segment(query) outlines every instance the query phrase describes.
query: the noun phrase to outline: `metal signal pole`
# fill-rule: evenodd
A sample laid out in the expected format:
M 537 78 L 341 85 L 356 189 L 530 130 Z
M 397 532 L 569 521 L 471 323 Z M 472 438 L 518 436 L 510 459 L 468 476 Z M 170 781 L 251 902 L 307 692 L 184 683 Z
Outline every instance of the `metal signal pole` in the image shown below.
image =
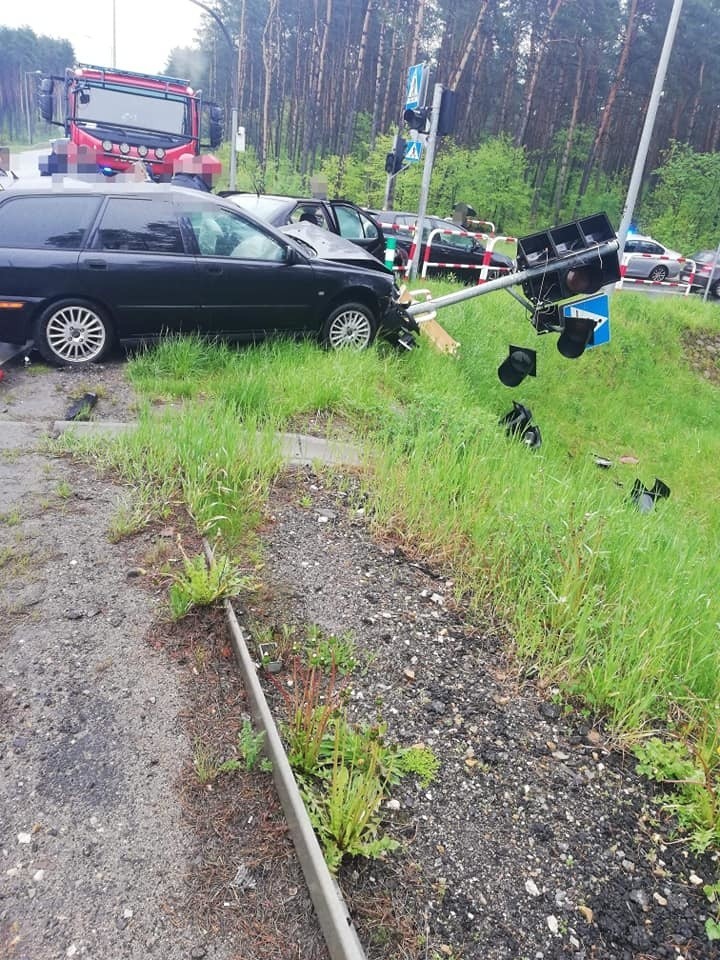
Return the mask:
M 427 203 L 432 173 L 437 136 L 439 117 L 443 88 L 442 84 L 435 84 L 432 104 L 430 130 L 428 135 L 425 160 L 420 194 L 415 236 L 415 247 L 409 273 L 409 280 L 417 277 Z
M 621 223 L 617 234 L 621 256 L 633 214 L 644 170 L 657 112 L 678 22 L 682 6 L 683 0 L 674 0 L 653 86 L 629 186 Z

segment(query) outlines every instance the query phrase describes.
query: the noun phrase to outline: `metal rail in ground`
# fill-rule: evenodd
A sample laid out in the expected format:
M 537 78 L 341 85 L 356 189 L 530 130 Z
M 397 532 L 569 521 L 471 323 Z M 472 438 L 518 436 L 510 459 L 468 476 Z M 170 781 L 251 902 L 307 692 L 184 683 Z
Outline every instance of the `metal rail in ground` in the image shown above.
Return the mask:
M 250 654 L 231 601 L 225 600 L 225 609 L 235 655 L 242 677 L 255 724 L 264 734 L 264 750 L 271 762 L 274 781 L 305 879 L 330 956 L 334 960 L 365 960 L 365 955 L 351 917 L 336 882 L 328 868 L 302 799 L 279 734 L 257 675 L 256 665 Z M 208 541 L 203 542 L 208 562 L 212 562 L 213 554 Z

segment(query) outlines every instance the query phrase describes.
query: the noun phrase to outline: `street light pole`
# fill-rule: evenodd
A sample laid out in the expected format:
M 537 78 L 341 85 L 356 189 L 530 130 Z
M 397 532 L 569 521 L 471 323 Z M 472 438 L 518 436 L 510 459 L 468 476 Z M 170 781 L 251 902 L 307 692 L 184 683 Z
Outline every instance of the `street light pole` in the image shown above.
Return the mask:
M 24 71 L 24 86 L 26 113 L 28 141 L 31 145 L 34 138 L 34 128 L 35 86 L 29 79 L 31 76 L 37 78 L 43 71 L 37 70 L 32 71 Z
M 233 54 L 234 67 L 232 80 L 233 102 L 231 118 L 229 189 L 235 190 L 237 179 L 237 162 L 236 139 L 239 117 L 239 84 L 241 60 L 241 49 L 240 38 L 236 45 L 223 21 L 217 12 L 199 0 L 189 0 L 204 10 L 219 26 Z

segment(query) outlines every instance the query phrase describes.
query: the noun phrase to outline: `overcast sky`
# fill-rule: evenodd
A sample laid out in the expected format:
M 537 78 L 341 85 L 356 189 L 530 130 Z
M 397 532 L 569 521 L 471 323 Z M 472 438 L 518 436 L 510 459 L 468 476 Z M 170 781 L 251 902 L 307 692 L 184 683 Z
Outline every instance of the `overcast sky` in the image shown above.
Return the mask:
M 113 5 L 115 9 L 115 33 L 116 65 L 121 68 L 146 73 L 162 73 L 170 50 L 175 46 L 190 46 L 203 14 L 202 10 L 189 0 L 74 0 L 15 0 L 0 0 L 0 25 L 13 28 L 28 26 L 37 34 L 70 40 L 78 62 L 107 66 L 112 66 L 113 34 Z

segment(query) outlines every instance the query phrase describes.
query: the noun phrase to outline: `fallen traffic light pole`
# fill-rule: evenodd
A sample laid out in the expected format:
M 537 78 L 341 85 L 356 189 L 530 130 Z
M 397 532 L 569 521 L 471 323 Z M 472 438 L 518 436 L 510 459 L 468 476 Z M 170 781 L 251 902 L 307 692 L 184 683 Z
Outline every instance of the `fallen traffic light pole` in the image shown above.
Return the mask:
M 518 241 L 517 272 L 437 298 L 411 303 L 403 308 L 407 315 L 422 323 L 423 317 L 434 316 L 437 310 L 478 296 L 521 285 L 525 298 L 510 291 L 532 314 L 531 321 L 538 333 L 560 332 L 559 351 L 569 357 L 578 356 L 593 336 L 594 322 L 581 317 L 571 316 L 563 309 L 567 301 L 592 294 L 620 280 L 620 270 L 618 253 L 619 243 L 606 215 L 601 213 L 522 238 Z

